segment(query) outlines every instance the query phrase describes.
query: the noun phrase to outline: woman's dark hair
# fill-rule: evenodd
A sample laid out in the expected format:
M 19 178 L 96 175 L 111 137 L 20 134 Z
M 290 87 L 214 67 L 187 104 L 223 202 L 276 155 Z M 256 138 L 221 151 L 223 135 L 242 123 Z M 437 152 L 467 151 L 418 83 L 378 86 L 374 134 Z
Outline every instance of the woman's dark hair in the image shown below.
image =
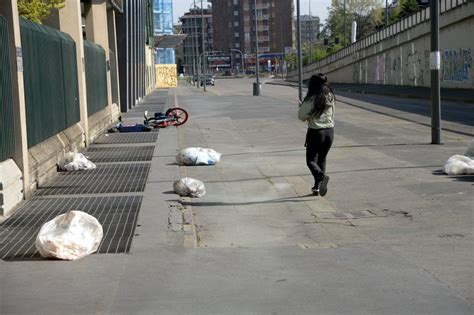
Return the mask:
M 312 110 L 310 114 L 312 116 L 319 117 L 323 112 L 327 105 L 326 103 L 327 97 L 331 92 L 334 96 L 333 90 L 327 81 L 327 76 L 323 73 L 319 73 L 315 75 L 312 75 L 309 81 L 307 93 L 303 101 L 306 101 L 314 97 L 314 105 Z

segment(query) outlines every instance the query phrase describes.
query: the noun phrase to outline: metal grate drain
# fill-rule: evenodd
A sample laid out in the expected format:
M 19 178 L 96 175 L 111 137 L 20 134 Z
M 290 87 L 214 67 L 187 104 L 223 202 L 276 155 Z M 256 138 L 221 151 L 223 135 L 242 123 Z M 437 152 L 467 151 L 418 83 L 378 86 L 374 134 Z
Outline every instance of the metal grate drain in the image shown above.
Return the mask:
M 148 132 L 126 133 L 110 133 L 104 134 L 98 137 L 94 142 L 96 144 L 113 144 L 136 143 L 153 143 L 157 141 L 158 136 L 158 132 L 152 132 Z
M 327 212 L 321 213 L 312 213 L 312 215 L 316 217 L 318 219 L 361 219 L 379 217 L 383 217 L 387 216 L 383 212 L 375 210 L 364 210 L 360 211 L 341 213 L 331 213 Z
M 144 161 L 151 161 L 153 156 L 154 146 L 145 146 L 123 147 L 100 147 L 92 145 L 83 153 L 88 156 L 91 161 L 96 162 L 121 162 Z
M 59 195 L 82 194 L 112 193 L 127 192 L 143 192 L 150 168 L 150 163 L 134 163 L 132 164 L 110 164 L 98 165 L 96 169 L 87 171 L 67 172 L 61 172 L 58 177 L 49 183 L 37 189 L 35 195 Z
M 138 215 L 142 200 L 142 196 L 123 196 L 117 197 L 71 198 L 36 198 L 24 203 L 22 207 L 15 214 L 0 225 L 0 258 L 4 260 L 27 260 L 40 258 L 34 244 L 38 233 L 42 225 L 53 218 L 70 210 L 80 210 L 94 216 L 103 225 L 104 236 L 97 252 L 95 253 L 120 253 L 129 252 L 134 234 Z

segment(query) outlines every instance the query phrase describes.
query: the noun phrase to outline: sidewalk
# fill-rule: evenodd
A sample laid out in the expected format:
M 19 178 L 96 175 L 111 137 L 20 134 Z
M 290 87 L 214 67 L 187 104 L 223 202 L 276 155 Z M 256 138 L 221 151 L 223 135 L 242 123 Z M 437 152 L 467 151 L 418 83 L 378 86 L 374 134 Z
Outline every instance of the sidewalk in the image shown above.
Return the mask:
M 431 99 L 431 92 L 430 88 L 426 87 L 402 86 L 394 85 L 372 84 L 355 84 L 333 83 L 332 86 L 336 92 L 346 92 L 366 94 L 371 94 L 388 95 L 406 98 L 410 98 Z M 474 103 L 474 90 L 470 89 L 455 89 L 441 88 L 441 99 L 444 100 L 459 101 L 463 102 Z M 298 87 L 297 82 L 292 82 L 279 79 L 274 79 L 266 83 L 269 84 L 282 85 Z
M 51 261 L 0 261 L 0 314 L 471 314 L 473 310 L 472 273 L 472 177 L 437 175 L 448 156 L 464 151 L 470 138 L 456 133 L 446 132 L 443 146 L 427 145 L 431 130 L 422 125 L 381 115 L 342 103 L 337 105 L 336 138 L 328 159 L 329 194 L 324 198 L 310 196 L 311 178 L 304 162 L 304 125 L 296 120 L 296 89 L 264 84 L 261 97 L 251 96 L 251 80 L 237 80 L 220 80 L 205 93 L 195 87 L 184 85 L 169 91 L 165 101 L 162 93 L 155 93 L 123 118 L 126 123 L 140 122 L 144 110 L 157 111 L 177 105 L 188 110 L 191 119 L 183 127 L 160 129 L 152 156 L 144 190 L 133 194 L 142 198 L 130 253 L 92 255 L 75 262 Z M 180 167 L 174 162 L 177 150 L 190 146 L 209 147 L 223 153 L 221 163 L 208 167 Z M 172 182 L 183 175 L 203 180 L 208 194 L 200 199 L 180 198 L 172 192 Z M 84 194 L 80 198 L 93 198 L 93 194 Z

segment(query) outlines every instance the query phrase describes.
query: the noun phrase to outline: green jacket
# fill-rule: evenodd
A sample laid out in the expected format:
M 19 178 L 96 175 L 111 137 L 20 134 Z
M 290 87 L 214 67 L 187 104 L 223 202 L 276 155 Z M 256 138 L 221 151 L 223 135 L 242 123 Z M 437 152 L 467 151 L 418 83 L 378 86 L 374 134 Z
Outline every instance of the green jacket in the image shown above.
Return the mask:
M 317 118 L 310 114 L 313 108 L 314 101 L 314 97 L 310 98 L 311 99 L 305 101 L 299 106 L 298 115 L 298 119 L 304 122 L 308 121 L 308 127 L 314 129 L 322 129 L 333 128 L 334 126 L 335 100 L 335 96 L 330 92 L 326 99 L 326 107 L 321 115 Z

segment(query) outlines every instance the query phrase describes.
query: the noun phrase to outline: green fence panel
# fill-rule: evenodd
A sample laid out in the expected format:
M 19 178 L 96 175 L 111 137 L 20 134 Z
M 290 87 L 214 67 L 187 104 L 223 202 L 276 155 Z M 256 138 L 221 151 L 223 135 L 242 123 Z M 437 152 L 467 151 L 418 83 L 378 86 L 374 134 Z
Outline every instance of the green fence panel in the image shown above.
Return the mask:
M 117 74 L 117 67 L 116 62 L 115 55 L 113 51 L 109 51 L 110 59 L 109 57 L 110 62 L 111 82 L 112 102 L 118 105 L 119 94 L 118 93 L 118 88 L 117 83 L 118 85 Z
M 88 115 L 90 116 L 104 108 L 108 105 L 107 88 L 107 71 L 105 50 L 100 46 L 94 43 L 84 40 L 85 67 L 86 81 L 87 101 Z
M 13 103 L 11 79 L 11 67 L 9 55 L 9 39 L 6 19 L 0 15 L 0 162 L 4 161 L 9 158 L 13 157 L 15 150 L 15 133 L 13 111 Z
M 27 125 L 28 147 L 31 147 L 66 129 L 80 120 L 80 113 L 78 89 L 76 53 L 75 43 L 70 36 L 59 31 L 21 18 L 20 26 L 23 56 L 26 111 Z

